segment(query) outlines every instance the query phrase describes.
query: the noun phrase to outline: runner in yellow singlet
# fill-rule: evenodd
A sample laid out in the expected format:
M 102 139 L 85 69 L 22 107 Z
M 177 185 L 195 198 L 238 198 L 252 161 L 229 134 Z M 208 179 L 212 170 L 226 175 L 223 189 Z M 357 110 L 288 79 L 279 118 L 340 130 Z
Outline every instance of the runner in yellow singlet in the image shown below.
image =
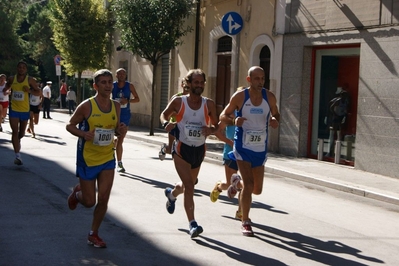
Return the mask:
M 108 208 L 108 203 L 113 183 L 115 168 L 114 135 L 116 136 L 127 133 L 127 127 L 124 123 L 120 123 L 120 103 L 115 101 L 110 98 L 113 85 L 113 78 L 112 74 L 109 70 L 103 69 L 95 72 L 93 78 L 94 82 L 93 86 L 97 93 L 95 96 L 81 103 L 74 112 L 66 128 L 70 133 L 78 137 L 77 167 L 76 174 L 79 178 L 79 182 L 74 188 L 68 199 L 68 205 L 71 210 L 75 209 L 79 203 L 88 208 L 95 206 L 91 228 L 88 237 L 87 243 L 96 247 L 102 248 L 106 247 L 106 243 L 98 236 L 98 231 Z M 98 190 L 96 200 L 96 183 Z
M 20 152 L 21 148 L 21 140 L 24 136 L 27 125 L 30 115 L 29 92 L 33 95 L 40 95 L 40 88 L 39 88 L 35 78 L 28 76 L 27 71 L 27 64 L 21 60 L 17 65 L 17 75 L 8 77 L 7 83 L 2 92 L 10 94 L 9 109 L 9 121 L 12 132 L 12 138 L 11 138 L 15 154 L 14 164 L 23 165 Z

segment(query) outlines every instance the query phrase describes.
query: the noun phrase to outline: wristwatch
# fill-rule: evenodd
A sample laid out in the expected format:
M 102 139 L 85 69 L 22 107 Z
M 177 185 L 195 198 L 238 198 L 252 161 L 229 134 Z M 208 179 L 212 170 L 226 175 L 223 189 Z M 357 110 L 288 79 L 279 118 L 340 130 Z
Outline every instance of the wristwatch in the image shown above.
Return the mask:
M 167 128 L 166 127 L 169 123 L 169 121 L 165 121 L 163 124 L 163 128 Z

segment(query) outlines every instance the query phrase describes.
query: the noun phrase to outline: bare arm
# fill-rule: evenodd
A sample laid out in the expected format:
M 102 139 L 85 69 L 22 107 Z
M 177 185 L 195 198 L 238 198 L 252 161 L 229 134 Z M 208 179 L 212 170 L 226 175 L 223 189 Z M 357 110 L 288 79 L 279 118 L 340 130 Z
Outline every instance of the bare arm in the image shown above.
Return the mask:
M 273 128 L 277 128 L 279 125 L 280 118 L 280 114 L 278 109 L 277 102 L 275 95 L 272 92 L 268 91 L 267 90 L 267 95 L 269 103 L 271 115 L 272 115 L 269 122 L 270 122 L 270 126 Z
M 233 147 L 233 140 L 230 139 L 226 137 L 225 130 L 225 129 L 227 126 L 224 122 L 220 121 L 219 120 L 218 129 L 214 134 L 218 139 L 224 142 L 232 147 Z
M 11 76 L 7 79 L 7 82 L 5 88 L 4 86 L 3 92 L 6 96 L 7 95 L 11 94 L 11 85 L 13 81 L 13 78 L 15 77 Z
M 219 120 L 216 113 L 216 106 L 214 101 L 210 99 L 207 99 L 208 114 L 210 118 L 211 122 L 211 123 L 210 127 L 206 126 L 207 127 L 203 127 L 202 132 L 205 136 L 210 136 L 208 135 L 215 134 L 218 130 L 218 126 Z
M 66 130 L 72 134 L 73 135 L 86 140 L 92 140 L 94 136 L 94 130 L 90 131 L 83 131 L 81 130 L 77 127 L 79 123 L 85 120 L 88 116 L 90 112 L 90 103 L 86 100 L 77 107 L 70 120 L 66 126 Z
M 165 128 L 166 131 L 169 132 L 175 127 L 176 123 L 174 123 L 170 122 L 170 118 L 173 116 L 177 114 L 180 108 L 182 100 L 180 96 L 177 96 L 170 101 L 165 109 L 161 114 L 160 117 L 160 121 L 163 126 L 167 121 L 168 123 Z
M 234 112 L 239 109 L 242 105 L 244 100 L 244 92 L 242 91 L 237 91 L 237 92 L 233 94 L 228 105 L 225 108 L 220 115 L 220 120 L 228 125 L 232 125 L 241 126 L 246 119 L 242 117 L 235 117 Z
M 135 103 L 140 102 L 140 99 L 133 84 L 130 83 L 130 91 L 134 98 L 132 99 L 130 99 L 130 103 Z
M 30 76 L 28 80 L 30 87 L 30 93 L 36 96 L 40 96 L 40 93 L 41 91 L 37 83 L 37 80 L 35 78 L 31 77 Z

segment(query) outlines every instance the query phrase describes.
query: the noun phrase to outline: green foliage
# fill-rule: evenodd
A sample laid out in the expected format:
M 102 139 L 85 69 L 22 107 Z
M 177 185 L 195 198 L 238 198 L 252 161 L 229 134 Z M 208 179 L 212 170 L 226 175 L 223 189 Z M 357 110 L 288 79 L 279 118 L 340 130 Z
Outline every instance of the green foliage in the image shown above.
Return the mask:
M 56 47 L 60 52 L 63 59 L 62 63 L 69 75 L 88 69 L 98 69 L 104 67 L 109 50 L 109 40 L 110 36 L 109 17 L 107 10 L 104 10 L 102 0 L 53 0 L 51 4 L 51 11 L 50 16 L 52 23 L 52 28 L 54 33 L 53 40 Z
M 30 25 L 28 32 L 24 34 L 24 39 L 28 40 L 26 41 L 29 48 L 29 55 L 36 63 L 39 67 L 40 73 L 40 80 L 55 80 L 56 75 L 55 70 L 54 61 L 53 59 L 55 55 L 59 53 L 55 47 L 51 39 L 53 32 L 50 26 L 50 20 L 49 16 L 51 11 L 46 7 L 42 7 L 38 5 L 32 5 L 28 11 L 27 21 Z
M 181 37 L 192 31 L 192 28 L 184 24 L 185 19 L 192 13 L 193 4 L 193 0 L 171 0 L 167 1 L 163 0 L 115 0 L 112 2 L 116 17 L 116 28 L 120 31 L 122 46 L 126 49 L 150 61 L 154 66 L 158 59 L 175 47 L 182 44 Z
M 6 74 L 8 76 L 15 71 L 17 63 L 22 57 L 22 50 L 19 45 L 18 37 L 14 30 L 13 25 L 7 18 L 6 14 L 0 8 L 0 16 L 1 20 L 0 27 L 0 73 Z

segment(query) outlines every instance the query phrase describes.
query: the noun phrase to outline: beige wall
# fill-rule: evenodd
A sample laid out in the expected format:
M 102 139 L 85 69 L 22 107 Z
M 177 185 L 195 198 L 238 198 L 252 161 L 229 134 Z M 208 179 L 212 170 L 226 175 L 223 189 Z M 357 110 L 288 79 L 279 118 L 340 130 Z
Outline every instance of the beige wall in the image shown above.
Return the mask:
M 268 37 L 273 41 L 272 32 L 274 23 L 275 1 L 259 0 L 244 0 L 240 1 L 234 0 L 228 0 L 222 1 L 205 1 L 202 10 L 202 37 L 201 47 L 203 52 L 201 60 L 203 68 L 209 77 L 208 86 L 211 90 L 215 90 L 216 80 L 216 69 L 217 57 L 216 53 L 217 43 L 217 39 L 226 35 L 221 28 L 221 23 L 223 15 L 232 11 L 239 13 L 243 19 L 244 23 L 243 27 L 240 33 L 232 37 L 233 39 L 231 93 L 233 93 L 238 86 L 247 85 L 246 78 L 248 68 L 253 65 L 260 62 L 251 58 L 251 49 L 253 44 L 256 39 L 263 35 Z M 214 97 L 215 93 L 210 90 L 209 94 Z
M 275 1 L 263 0 L 209 0 L 201 2 L 201 15 L 199 37 L 198 67 L 204 70 L 207 75 L 207 82 L 203 96 L 214 98 L 216 94 L 216 74 L 217 56 L 216 52 L 218 39 L 226 35 L 221 26 L 221 22 L 223 15 L 231 11 L 235 11 L 241 15 L 244 21 L 243 29 L 239 34 L 232 36 L 233 40 L 231 84 L 231 94 L 239 86 L 247 85 L 246 78 L 248 67 L 259 64 L 259 53 L 262 47 L 267 44 L 272 52 L 271 73 L 272 90 L 279 96 L 279 70 L 278 66 L 281 59 L 281 52 L 275 48 L 275 42 L 281 36 L 273 36 L 273 29 L 275 13 Z M 128 60 L 129 66 L 129 80 L 133 82 L 140 96 L 141 102 L 132 106 L 133 119 L 130 124 L 149 126 L 151 99 L 152 65 L 126 51 L 114 51 L 111 61 L 111 68 L 114 74 L 119 65 L 120 61 Z M 183 44 L 170 52 L 170 74 L 169 97 L 180 91 L 180 81 L 190 69 L 194 68 L 195 48 L 195 30 L 182 38 Z M 195 29 L 195 15 L 186 22 Z M 156 121 L 160 113 L 159 106 L 155 106 Z M 157 81 L 160 85 L 160 69 L 158 69 Z M 117 33 L 115 39 L 115 47 L 119 46 Z M 156 102 L 161 101 L 157 95 Z

